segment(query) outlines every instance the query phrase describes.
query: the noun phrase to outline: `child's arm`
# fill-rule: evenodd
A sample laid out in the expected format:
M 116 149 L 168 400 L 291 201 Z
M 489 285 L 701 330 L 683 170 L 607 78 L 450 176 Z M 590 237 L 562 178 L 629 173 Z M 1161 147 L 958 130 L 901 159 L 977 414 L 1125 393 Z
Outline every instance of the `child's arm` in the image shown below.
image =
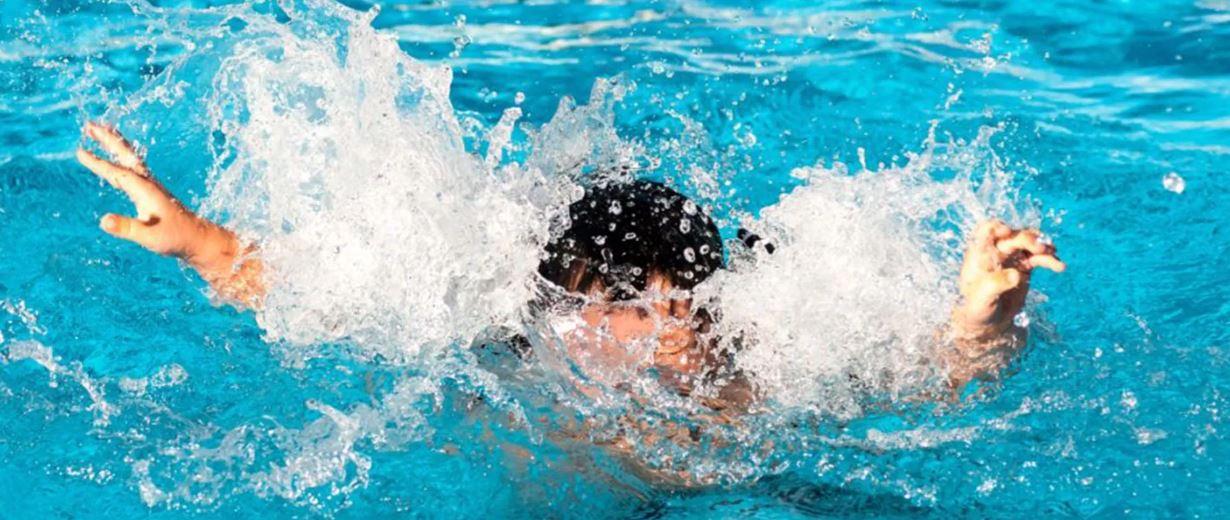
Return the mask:
M 1014 319 L 1024 306 L 1032 270 L 1039 267 L 1061 273 L 1067 266 L 1055 256 L 1055 247 L 1044 241 L 1037 230 L 1015 230 L 997 220 L 979 224 L 966 252 L 959 283 L 963 301 L 953 310 L 951 321 L 953 348 L 942 355 L 949 371 L 948 375 L 951 386 L 958 391 L 966 384 L 976 378 L 993 378 L 1023 348 L 1026 330 L 1015 325 Z
M 114 187 L 125 192 L 137 209 L 136 219 L 107 213 L 100 222 L 100 227 L 110 235 L 134 242 L 153 252 L 182 259 L 190 265 L 221 295 L 248 307 L 257 307 L 265 293 L 261 275 L 262 263 L 254 254 L 256 248 L 243 246 L 234 233 L 198 216 L 186 208 L 151 175 L 142 159 L 128 142 L 114 129 L 90 122 L 85 126 L 85 135 L 99 144 L 111 157 L 112 161 L 104 160 L 84 148 L 78 149 L 77 158 L 82 164 Z

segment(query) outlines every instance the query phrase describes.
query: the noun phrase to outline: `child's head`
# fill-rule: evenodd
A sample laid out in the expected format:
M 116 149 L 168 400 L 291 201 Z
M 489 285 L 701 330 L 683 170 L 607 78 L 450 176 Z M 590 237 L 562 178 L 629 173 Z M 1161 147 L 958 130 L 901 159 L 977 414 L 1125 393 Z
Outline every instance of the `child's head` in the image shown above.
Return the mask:
M 649 287 L 652 279 L 658 278 L 676 289 L 689 290 L 712 274 L 723 262 L 722 242 L 716 225 L 695 203 L 676 191 L 657 182 L 637 180 L 627 183 L 610 183 L 588 188 L 583 198 L 570 206 L 571 225 L 562 236 L 550 242 L 546 248 L 547 258 L 539 265 L 539 271 L 545 278 L 570 292 L 590 295 L 596 293 L 611 301 L 624 301 L 638 297 Z
M 627 183 L 608 183 L 589 188 L 582 199 L 570 206 L 571 225 L 563 235 L 549 243 L 538 271 L 544 278 L 569 292 L 587 298 L 580 315 L 590 328 L 604 328 L 617 343 L 656 339 L 655 360 L 660 365 L 673 366 L 682 372 L 694 372 L 704 360 L 695 354 L 688 356 L 696 345 L 696 329 L 706 320 L 691 309 L 691 297 L 686 293 L 723 266 L 723 247 L 716 224 L 696 204 L 672 189 L 656 182 L 640 180 Z M 603 363 L 617 363 L 621 348 L 609 348 L 606 354 L 599 352 L 610 345 L 591 344 L 585 355 L 607 358 Z

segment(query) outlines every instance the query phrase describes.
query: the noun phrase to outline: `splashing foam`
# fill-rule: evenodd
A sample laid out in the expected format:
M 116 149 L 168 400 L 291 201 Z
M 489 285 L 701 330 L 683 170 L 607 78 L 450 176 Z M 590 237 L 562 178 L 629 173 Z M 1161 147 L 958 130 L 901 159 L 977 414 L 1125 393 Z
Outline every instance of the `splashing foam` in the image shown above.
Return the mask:
M 492 325 L 513 325 L 532 292 L 529 284 L 557 197 L 571 192 L 527 168 L 503 175 L 465 150 L 463 131 L 448 100 L 451 71 L 416 62 L 400 51 L 393 36 L 375 33 L 368 16 L 330 7 L 347 22 L 343 44 L 309 19 L 283 26 L 265 23 L 258 37 L 244 41 L 216 75 L 210 99 L 212 126 L 228 139 L 211 176 L 211 194 L 203 209 L 211 217 L 228 216 L 227 223 L 260 246 L 263 259 L 273 270 L 269 294 L 258 320 L 273 339 L 299 344 L 349 340 L 374 353 L 398 360 L 414 356 L 423 348 L 466 341 Z
M 50 348 L 37 341 L 31 340 L 10 341 L 7 345 L 7 354 L 0 353 L 0 364 L 25 360 L 30 360 L 44 368 L 48 374 L 48 386 L 52 388 L 58 387 L 58 378 L 63 377 L 75 383 L 84 390 L 91 403 L 86 409 L 94 413 L 94 426 L 105 427 L 109 425 L 111 418 L 120 411 L 106 399 L 104 382 L 90 376 L 80 362 L 74 361 L 67 367 L 60 364 Z
M 843 164 L 798 169 L 792 173 L 808 182 L 745 224 L 777 247 L 772 255 L 761 248 L 749 255 L 734 255 L 729 271 L 720 273 L 704 291 L 722 313 L 718 334 L 738 350 L 737 365 L 753 374 L 774 407 L 785 413 L 796 411 L 849 419 L 862 415 L 870 399 L 892 398 L 932 388 L 942 374 L 934 355 L 940 332 L 956 299 L 954 276 L 957 271 L 962 236 L 978 221 L 994 214 L 1015 220 L 1015 204 L 1007 190 L 1009 177 L 988 145 L 996 129 L 986 128 L 974 142 L 937 145 L 932 131 L 923 146 L 924 153 L 910 156 L 907 164 L 851 174 Z M 937 170 L 956 173 L 949 181 L 937 181 Z

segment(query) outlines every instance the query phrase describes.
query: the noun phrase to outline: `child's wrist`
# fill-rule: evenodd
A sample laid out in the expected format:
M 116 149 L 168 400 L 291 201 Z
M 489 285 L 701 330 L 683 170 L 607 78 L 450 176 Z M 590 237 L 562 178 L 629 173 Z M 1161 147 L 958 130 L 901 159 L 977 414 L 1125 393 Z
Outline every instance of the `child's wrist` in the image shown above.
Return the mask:
M 954 310 L 951 321 L 953 334 L 956 339 L 968 341 L 986 341 L 1000 338 L 1009 333 L 1013 325 L 1012 320 L 984 320 L 972 318 L 966 314 L 965 310 L 960 307 Z
M 200 240 L 196 241 L 196 247 L 183 256 L 184 260 L 206 278 L 211 280 L 222 276 L 232 271 L 240 252 L 240 244 L 238 238 L 231 232 L 217 225 L 202 219 L 199 224 L 203 227 Z

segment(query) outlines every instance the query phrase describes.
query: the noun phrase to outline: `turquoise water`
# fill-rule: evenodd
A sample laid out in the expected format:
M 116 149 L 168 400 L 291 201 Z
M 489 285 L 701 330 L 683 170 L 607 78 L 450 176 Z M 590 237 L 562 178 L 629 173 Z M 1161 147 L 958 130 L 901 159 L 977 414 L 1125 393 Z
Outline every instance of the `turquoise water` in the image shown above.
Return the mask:
M 1225 507 L 1230 310 L 1230 191 L 1220 184 L 1230 151 L 1230 5 L 1223 2 L 819 2 L 501 3 L 37 2 L 6 0 L 0 7 L 0 504 L 5 518 L 265 515 L 362 517 L 591 516 L 595 517 L 1026 516 L 1216 516 Z M 630 164 L 693 195 L 718 218 L 726 235 L 760 217 L 791 258 L 719 281 L 733 323 L 769 330 L 743 360 L 770 388 L 766 409 L 725 433 L 733 442 L 688 449 L 646 443 L 638 456 L 657 465 L 684 464 L 720 483 L 694 492 L 653 486 L 618 465 L 610 452 L 560 433 L 574 417 L 608 425 L 625 414 L 670 418 L 688 407 L 659 395 L 648 405 L 588 399 L 547 366 L 505 366 L 463 348 L 488 323 L 517 325 L 525 273 L 564 187 L 598 165 Z M 1045 229 L 1070 269 L 1036 276 L 1029 348 L 1004 381 L 970 390 L 960 403 L 902 404 L 912 381 L 910 347 L 948 313 L 959 231 L 990 215 Z M 148 149 L 150 166 L 188 204 L 262 242 L 281 279 L 270 306 L 257 314 L 212 304 L 202 282 L 171 261 L 105 237 L 95 226 L 102 213 L 129 211 L 126 201 L 73 162 L 80 127 L 88 117 L 111 121 Z M 844 374 L 890 374 L 892 383 L 859 397 Z

